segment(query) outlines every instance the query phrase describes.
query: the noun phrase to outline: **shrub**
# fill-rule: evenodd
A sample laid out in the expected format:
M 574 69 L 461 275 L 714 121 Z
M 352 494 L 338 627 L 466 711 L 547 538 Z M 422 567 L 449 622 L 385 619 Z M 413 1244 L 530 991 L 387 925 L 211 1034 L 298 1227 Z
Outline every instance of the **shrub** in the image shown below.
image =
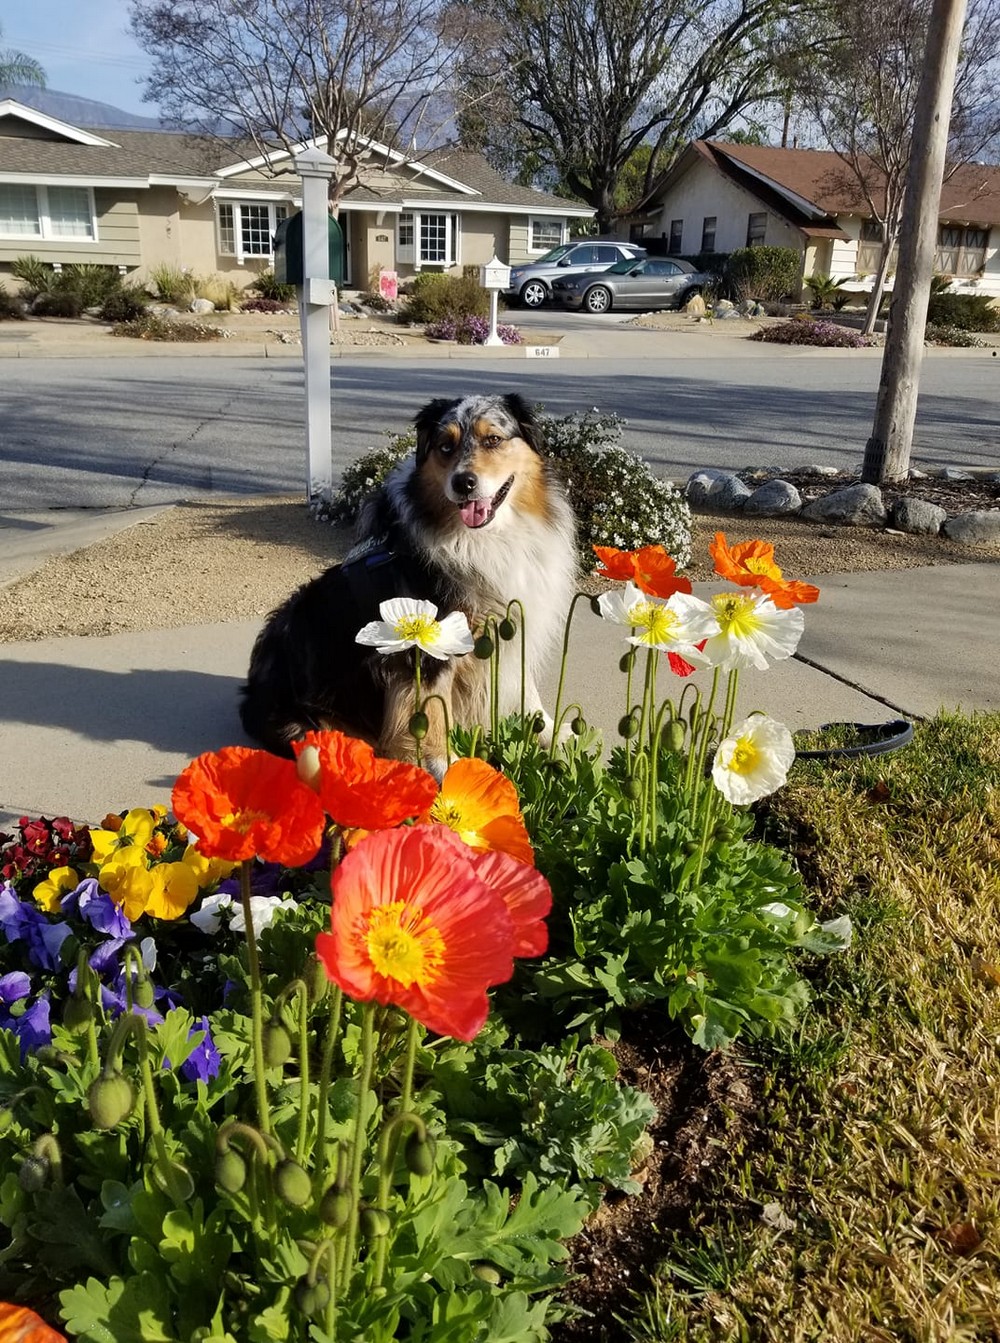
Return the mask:
M 970 331 L 988 332 L 1000 330 L 1000 308 L 994 306 L 989 296 L 985 295 L 940 293 L 931 293 L 928 305 L 927 322 L 937 326 L 945 326 Z
M 9 293 L 0 281 L 0 320 L 23 320 L 25 316 L 24 307 L 19 297 Z
M 580 414 L 572 414 L 556 419 L 539 416 L 547 453 L 563 477 L 576 518 L 580 556 L 587 571 L 594 567 L 593 544 L 629 548 L 661 543 L 682 569 L 690 561 L 690 509 L 673 483 L 657 478 L 643 460 L 619 444 L 625 422 L 613 413 L 603 414 L 596 409 Z M 388 445 L 366 452 L 344 471 L 341 483 L 330 502 L 324 506 L 323 517 L 335 524 L 352 524 L 364 500 L 415 447 L 415 434 L 403 435 L 390 435 Z
M 829 348 L 865 348 L 874 344 L 872 338 L 828 320 L 815 320 L 803 314 L 798 317 L 774 327 L 761 329 L 751 334 L 748 339 L 786 345 L 804 345 Z
M 248 286 L 248 290 L 257 294 L 262 298 L 284 304 L 292 302 L 296 299 L 295 286 L 277 281 L 273 269 L 268 269 L 259 273 L 257 277 L 252 284 Z
M 264 298 L 244 298 L 240 304 L 241 312 L 281 313 L 289 311 L 287 304 L 275 299 Z
M 162 302 L 172 304 L 179 304 L 189 300 L 194 294 L 196 281 L 190 272 L 166 263 L 161 263 L 150 269 L 149 276 L 150 283 L 154 286 L 156 298 Z
M 193 292 L 189 298 L 199 298 L 208 300 L 220 311 L 231 311 L 238 306 L 243 296 L 243 290 L 232 281 L 215 275 L 203 279 L 192 276 Z
M 954 326 L 940 325 L 929 323 L 925 330 L 925 341 L 930 344 L 963 348 L 974 347 L 983 347 L 986 343 L 971 332 Z
M 450 317 L 427 325 L 424 332 L 430 339 L 447 340 L 454 340 L 463 345 L 481 345 L 485 343 L 490 331 L 490 323 L 488 317 L 476 316 L 467 316 L 460 318 Z M 513 345 L 522 343 L 522 334 L 515 326 L 498 324 L 497 332 L 504 345 Z
M 24 297 L 30 302 L 37 294 L 45 292 L 50 288 L 54 273 L 53 267 L 36 256 L 30 254 L 17 257 L 11 265 L 11 271 L 14 277 L 22 281 Z
M 827 275 L 818 274 L 810 277 L 806 280 L 806 285 L 812 292 L 811 308 L 820 309 L 832 306 L 845 282 L 844 278 L 834 279 Z
M 117 290 L 106 297 L 100 307 L 99 316 L 102 321 L 117 323 L 132 321 L 144 315 L 148 306 L 152 300 L 147 291 L 140 284 L 121 285 Z
M 415 278 L 401 311 L 401 320 L 421 324 L 472 316 L 486 317 L 489 312 L 489 294 L 471 277 L 455 277 L 424 271 Z
M 80 294 L 69 290 L 63 291 L 52 291 L 38 293 L 32 303 L 32 312 L 35 316 L 66 318 L 77 318 L 82 315 L 84 304 Z
M 146 313 L 132 320 L 119 322 L 111 330 L 113 336 L 136 338 L 146 340 L 177 342 L 181 341 L 200 342 L 220 339 L 224 334 L 220 328 L 197 322 L 182 322 L 154 314 Z
M 121 280 L 117 267 L 97 264 L 83 263 L 65 265 L 61 272 L 54 276 L 49 287 L 54 292 L 78 294 L 83 308 L 99 307 L 109 296 L 121 288 Z
M 739 299 L 778 300 L 797 292 L 800 284 L 802 260 L 797 250 L 789 247 L 762 246 L 739 249 L 730 254 L 727 269 L 727 280 Z

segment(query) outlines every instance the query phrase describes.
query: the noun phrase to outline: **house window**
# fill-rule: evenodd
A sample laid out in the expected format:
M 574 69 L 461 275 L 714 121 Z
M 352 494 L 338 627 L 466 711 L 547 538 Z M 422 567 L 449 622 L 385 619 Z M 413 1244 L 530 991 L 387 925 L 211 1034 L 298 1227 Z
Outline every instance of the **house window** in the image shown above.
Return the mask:
M 715 251 L 715 246 L 717 217 L 713 216 L 703 218 L 703 224 L 701 246 L 701 253 L 709 253 Z
M 454 214 L 413 212 L 400 214 L 397 227 L 397 262 L 412 264 L 419 268 L 424 265 L 452 266 L 459 261 L 459 229 L 458 216 Z
M 221 255 L 235 256 L 240 265 L 246 257 L 270 257 L 273 252 L 273 236 L 279 223 L 287 217 L 288 205 L 259 202 L 218 202 L 218 250 Z
M 969 277 L 978 275 L 985 265 L 989 234 L 989 229 L 969 228 L 961 226 L 942 225 L 939 229 L 934 262 L 934 270 L 941 274 L 959 277 Z
M 765 242 L 767 219 L 767 212 L 749 213 L 746 247 L 763 246 Z
M 564 241 L 562 220 L 550 218 L 532 218 L 530 222 L 530 230 L 529 251 L 543 253 L 548 251 L 560 245 Z
M 682 250 L 683 224 L 683 220 L 672 220 L 670 223 L 670 231 L 668 247 L 669 254 L 679 254 Z
M 91 188 L 0 184 L 0 236 L 14 238 L 60 239 L 70 238 L 94 241 L 97 236 L 97 225 Z
M 877 271 L 882 258 L 884 233 L 882 224 L 876 220 L 866 220 L 862 222 L 856 267 L 856 273 L 861 276 L 872 274 Z M 890 257 L 890 267 L 895 268 L 898 262 L 898 248 L 894 245 Z

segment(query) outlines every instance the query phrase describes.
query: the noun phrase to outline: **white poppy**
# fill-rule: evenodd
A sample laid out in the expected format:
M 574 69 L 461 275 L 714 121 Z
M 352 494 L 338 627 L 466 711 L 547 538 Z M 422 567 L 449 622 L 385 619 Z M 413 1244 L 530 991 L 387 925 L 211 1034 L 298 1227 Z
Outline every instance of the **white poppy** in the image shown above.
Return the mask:
M 636 631 L 627 640 L 634 645 L 678 654 L 693 665 L 704 667 L 712 664 L 695 646 L 715 632 L 716 625 L 710 607 L 698 601 L 694 606 L 679 604 L 676 599 L 685 594 L 673 594 L 669 599 L 661 599 L 644 593 L 630 581 L 622 588 L 603 593 L 598 599 L 598 607 L 603 618 Z
M 752 715 L 732 730 L 731 734 L 719 746 L 715 756 L 712 772 L 713 781 L 729 802 L 735 805 L 747 805 L 773 792 L 784 784 L 795 754 L 791 733 L 786 726 L 764 715 Z
M 715 623 L 704 650 L 712 665 L 724 670 L 751 668 L 766 670 L 770 661 L 783 660 L 795 652 L 802 634 L 804 618 L 800 608 L 778 609 L 770 597 L 759 593 L 741 591 L 720 593 L 712 597 L 708 605 Z M 699 600 L 687 597 L 688 602 Z
M 474 642 L 466 617 L 461 612 L 453 612 L 438 621 L 437 608 L 432 602 L 405 597 L 389 599 L 379 605 L 381 620 L 370 622 L 357 633 L 355 642 L 376 647 L 379 652 L 387 655 L 415 647 L 442 662 L 450 656 L 472 652 Z

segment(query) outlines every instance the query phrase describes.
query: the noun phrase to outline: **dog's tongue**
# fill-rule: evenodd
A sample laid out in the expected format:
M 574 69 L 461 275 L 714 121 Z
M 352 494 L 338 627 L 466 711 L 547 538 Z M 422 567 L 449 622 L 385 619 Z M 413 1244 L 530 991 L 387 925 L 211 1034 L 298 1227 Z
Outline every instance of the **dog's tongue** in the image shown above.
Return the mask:
M 483 526 L 489 520 L 492 504 L 492 498 L 471 500 L 459 506 L 459 511 L 464 524 L 471 529 Z

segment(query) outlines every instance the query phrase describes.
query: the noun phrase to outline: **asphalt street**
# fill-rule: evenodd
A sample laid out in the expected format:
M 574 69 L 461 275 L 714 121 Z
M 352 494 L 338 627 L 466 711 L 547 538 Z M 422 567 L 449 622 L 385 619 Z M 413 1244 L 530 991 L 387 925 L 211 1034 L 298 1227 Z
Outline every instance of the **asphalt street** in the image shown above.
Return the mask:
M 149 506 L 221 494 L 294 492 L 305 486 L 304 410 L 300 356 L 283 359 L 206 358 L 22 359 L 0 363 L 0 508 L 7 510 Z M 702 355 L 670 361 L 566 358 L 521 361 L 453 358 L 441 361 L 366 355 L 336 360 L 332 373 L 335 471 L 409 424 L 416 409 L 430 397 L 515 389 L 556 415 L 593 407 L 616 412 L 629 421 L 623 441 L 662 474 L 682 481 L 697 467 L 795 466 L 813 463 L 849 468 L 859 462 L 871 425 L 881 361 L 875 357 L 830 360 L 820 351 L 811 357 L 783 358 L 780 352 L 746 353 L 737 360 Z M 912 462 L 921 468 L 948 465 L 1000 468 L 1000 362 L 977 353 L 925 359 Z

